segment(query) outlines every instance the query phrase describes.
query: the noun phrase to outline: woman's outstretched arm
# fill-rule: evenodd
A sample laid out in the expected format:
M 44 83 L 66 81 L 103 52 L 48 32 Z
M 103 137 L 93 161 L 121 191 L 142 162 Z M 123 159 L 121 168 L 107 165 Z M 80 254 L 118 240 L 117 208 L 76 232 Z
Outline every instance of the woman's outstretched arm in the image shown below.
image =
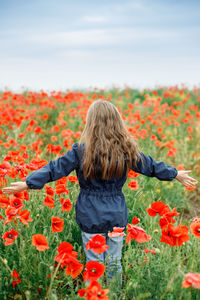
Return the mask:
M 77 150 L 78 144 L 76 143 L 72 145 L 72 150 L 70 150 L 64 155 L 60 157 L 56 160 L 54 161 L 50 161 L 48 164 L 26 177 L 26 182 L 19 182 L 11 183 L 11 186 L 3 188 L 3 193 L 11 194 L 20 192 L 29 189 L 27 188 L 34 189 L 42 189 L 44 185 L 45 184 L 49 182 L 55 181 L 65 176 L 68 176 L 68 174 L 78 167 L 78 161 Z
M 158 162 L 154 160 L 151 156 L 143 154 L 144 153 L 140 152 L 142 157 L 143 158 L 139 160 L 137 164 L 137 167 L 133 166 L 132 165 L 132 170 L 136 172 L 140 173 L 149 177 L 155 177 L 160 180 L 163 181 L 171 181 L 174 179 L 178 180 L 179 182 L 188 187 L 194 187 L 194 184 L 197 183 L 197 180 L 187 175 L 187 174 L 191 172 L 192 171 L 184 170 L 178 171 L 176 168 L 170 165 L 167 165 L 163 162 Z

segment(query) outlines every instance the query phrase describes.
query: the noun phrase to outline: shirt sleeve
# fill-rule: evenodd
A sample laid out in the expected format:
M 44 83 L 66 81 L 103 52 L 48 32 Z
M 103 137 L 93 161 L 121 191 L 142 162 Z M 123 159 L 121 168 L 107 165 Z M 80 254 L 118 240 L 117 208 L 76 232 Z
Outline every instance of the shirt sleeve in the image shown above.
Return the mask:
M 72 145 L 72 150 L 70 150 L 64 155 L 60 157 L 56 160 L 54 161 L 50 161 L 49 163 L 33 173 L 26 177 L 26 182 L 27 186 L 31 189 L 42 189 L 45 184 L 59 179 L 65 176 L 68 176 L 72 171 L 78 167 L 78 159 L 77 150 L 78 144 L 76 143 Z
M 140 159 L 137 164 L 137 167 L 133 166 L 132 169 L 134 171 L 138 173 L 140 173 L 149 177 L 155 177 L 160 180 L 163 181 L 171 181 L 177 176 L 178 172 L 176 168 L 170 165 L 167 165 L 163 162 L 156 162 L 151 156 L 147 155 L 145 155 L 141 152 L 140 152 L 142 159 L 142 160 Z

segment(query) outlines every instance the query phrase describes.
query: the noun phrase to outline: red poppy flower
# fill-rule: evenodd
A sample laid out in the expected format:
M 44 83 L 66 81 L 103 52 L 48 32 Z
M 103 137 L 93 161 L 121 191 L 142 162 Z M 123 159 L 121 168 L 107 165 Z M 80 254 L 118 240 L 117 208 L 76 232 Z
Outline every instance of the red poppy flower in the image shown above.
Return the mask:
M 30 126 L 32 126 L 38 123 L 36 120 L 32 119 L 31 119 L 29 123 Z
M 76 262 L 78 260 L 76 259 L 78 252 L 74 251 L 73 252 L 73 247 L 70 243 L 66 242 L 63 242 L 59 245 L 58 250 L 59 254 L 53 259 L 57 262 L 61 262 L 61 266 L 62 268 L 72 262 Z
M 139 243 L 143 243 L 151 240 L 151 236 L 146 234 L 146 231 L 140 227 L 136 226 L 132 224 L 127 224 L 128 228 L 128 230 L 127 228 L 128 234 L 126 239 L 126 243 L 128 243 L 133 239 L 137 241 Z
M 35 127 L 34 132 L 37 133 L 42 133 L 42 128 L 38 126 L 39 127 Z
M 59 132 L 60 131 L 60 127 L 58 125 L 54 125 L 54 127 L 53 125 L 50 131 L 51 133 L 55 132 Z
M 54 191 L 52 187 L 45 186 L 47 187 L 45 187 L 46 191 L 46 194 L 52 196 L 54 196 Z
M 27 201 L 29 201 L 29 192 L 25 190 L 23 193 L 24 193 L 24 199 Z
M 136 191 L 139 187 L 138 183 L 136 182 L 138 181 L 134 181 L 134 180 L 130 182 L 129 182 L 127 186 L 131 189 Z
M 18 234 L 13 228 L 12 230 L 5 233 L 2 237 L 2 239 L 6 240 L 5 241 L 5 245 L 8 246 L 6 245 L 11 245 L 18 236 Z
M 61 253 L 68 253 L 72 251 L 73 247 L 70 243 L 66 242 L 62 242 L 58 247 L 58 252 Z
M 64 198 L 60 198 L 60 201 L 62 205 L 62 211 L 67 211 L 69 213 L 71 211 L 72 207 L 72 205 L 69 198 L 65 199 Z
M 109 247 L 110 246 L 106 245 L 106 238 L 104 236 L 100 235 L 96 234 L 98 235 L 94 235 L 91 240 L 90 239 L 86 245 L 86 250 L 92 250 L 93 252 L 98 254 L 101 253 L 105 252 Z
M 74 251 L 70 252 L 72 253 L 62 253 L 61 255 L 61 253 L 57 255 L 54 259 L 55 261 L 60 262 L 61 262 L 61 268 L 65 268 L 63 267 L 67 266 L 72 263 L 76 263 L 78 262 L 77 257 L 78 252 Z
M 6 209 L 10 204 L 10 200 L 9 197 L 4 196 L 6 195 L 1 194 L 3 192 L 0 191 L 0 204 L 2 209 Z
M 132 220 L 132 224 L 136 224 L 140 222 L 140 221 L 135 215 Z
M 32 236 L 32 243 L 36 248 L 39 251 L 43 251 L 47 249 L 49 249 L 48 243 L 45 236 L 41 234 L 36 234 Z
M 188 227 L 179 225 L 175 227 L 171 224 L 169 224 L 166 229 L 162 230 L 161 242 L 166 243 L 170 246 L 180 246 L 185 242 L 189 240 L 188 229 Z
M 13 217 L 17 215 L 19 210 L 20 209 L 18 209 L 14 207 L 10 207 L 12 206 L 8 207 L 5 211 L 6 216 L 11 217 Z
M 45 205 L 49 207 L 49 208 L 53 208 L 55 205 L 55 201 L 51 196 L 47 195 L 45 198 L 44 202 L 42 203 Z
M 62 148 L 60 145 L 53 145 L 53 147 L 52 152 L 57 155 L 61 152 Z
M 145 249 L 144 250 L 146 254 L 149 252 L 154 254 L 155 255 L 156 255 L 156 251 L 155 250 L 151 250 L 147 248 Z
M 28 222 L 32 222 L 33 220 L 33 219 L 29 217 L 30 213 L 28 210 L 24 210 L 19 212 L 19 216 L 15 217 L 18 218 L 19 218 L 20 222 L 21 222 L 26 225 L 28 225 Z
M 81 264 L 77 259 L 76 261 L 72 261 L 72 262 L 68 264 L 65 270 L 65 274 L 68 275 L 70 275 L 73 279 L 75 278 L 82 272 L 83 268 L 83 264 Z
M 4 169 L 9 170 L 11 169 L 11 166 L 9 162 L 8 161 L 4 161 L 1 165 L 0 163 L 0 169 Z
M 195 218 L 191 224 L 190 225 L 190 229 L 193 235 L 196 237 L 200 238 L 200 218 Z
M 73 247 L 70 243 L 66 242 L 63 242 L 59 245 L 58 250 L 59 254 L 54 258 L 55 261 L 61 263 L 61 268 L 64 268 L 62 267 L 67 266 L 65 270 L 66 275 L 70 275 L 72 278 L 76 278 L 82 271 L 83 269 L 83 265 L 77 260 L 77 256 L 78 252 L 74 251 L 73 252 Z
M 14 207 L 8 207 L 5 212 L 6 216 L 7 216 L 5 220 L 5 224 L 10 223 L 8 222 L 12 222 L 13 218 L 17 215 L 19 210 Z
M 57 217 L 51 217 L 52 225 L 51 224 L 52 232 L 61 232 L 63 231 L 64 221 L 64 220 Z
M 51 136 L 51 141 L 57 141 L 57 136 Z
M 168 206 L 165 203 L 158 201 L 156 202 L 155 202 L 151 204 L 151 208 L 146 209 L 146 210 L 150 216 L 154 217 L 158 214 L 157 213 L 161 216 L 162 216 L 168 212 L 170 212 L 170 210 Z
M 15 208 L 19 210 L 23 208 L 24 206 L 24 205 L 21 199 L 20 199 L 16 197 L 12 197 L 11 201 L 10 202 L 10 206 Z
M 59 195 L 62 193 L 68 194 L 69 192 L 66 188 L 65 184 L 57 184 L 56 187 L 56 193 Z
M 105 270 L 105 265 L 100 263 L 96 261 L 89 261 L 86 265 L 86 271 L 83 272 L 83 279 L 84 281 L 91 280 L 91 281 L 96 280 L 102 276 Z
M 187 273 L 185 276 L 185 281 L 182 282 L 182 286 L 183 288 L 187 288 L 191 286 L 197 289 L 200 289 L 200 274 L 196 273 Z
M 191 191 L 195 190 L 196 187 L 195 186 L 191 187 L 186 187 L 185 185 L 185 189 L 189 191 Z
M 90 300 L 107 300 L 110 298 L 106 295 L 109 293 L 109 289 L 105 289 L 103 290 L 99 282 L 95 281 L 92 281 L 88 286 L 86 289 L 79 289 L 78 293 L 80 297 L 85 297 L 85 299 Z
M 44 166 L 48 163 L 48 161 L 37 158 L 35 158 L 31 160 L 30 163 L 26 165 L 26 168 L 32 170 L 37 170 Z M 38 142 L 37 140 L 36 146 L 38 147 Z M 34 149 L 31 150 L 35 151 Z M 33 144 L 32 145 L 33 147 Z
M 62 184 L 60 185 L 65 185 L 66 187 L 67 183 L 67 177 L 63 177 L 63 178 L 57 180 L 56 185 L 56 186 Z
M 165 213 L 163 216 L 164 217 L 159 220 L 159 224 L 161 228 L 162 229 L 166 228 L 166 226 L 170 223 L 175 223 L 175 219 L 174 221 L 173 216 L 177 216 L 181 213 L 177 213 L 176 210 L 178 208 L 174 208 L 172 212 L 169 212 L 171 211 Z
M 173 147 L 172 148 L 168 150 L 167 156 L 172 156 L 172 157 L 176 155 L 177 149 Z
M 70 175 L 72 176 L 68 176 L 68 180 L 71 182 L 78 183 L 78 181 L 77 176 L 76 176 Z
M 128 173 L 127 177 L 130 178 L 137 178 L 140 174 L 135 172 L 132 170 L 131 169 Z
M 83 296 L 87 293 L 85 289 L 80 289 L 79 288 L 78 293 L 80 297 L 85 297 Z M 94 281 L 93 280 L 93 282 L 94 282 Z
M 0 163 L 0 177 L 10 176 L 12 172 L 12 168 L 9 162 L 8 161 L 4 161 L 1 165 Z
M 125 227 L 113 227 L 113 232 L 109 232 L 108 235 L 110 237 L 114 237 L 125 236 L 126 235 L 123 231 Z
M 11 275 L 12 279 L 13 278 L 18 280 L 13 280 L 12 283 L 14 289 L 15 287 L 15 285 L 20 283 L 21 282 L 21 278 L 20 280 L 19 275 L 16 270 L 13 270 L 12 274 Z

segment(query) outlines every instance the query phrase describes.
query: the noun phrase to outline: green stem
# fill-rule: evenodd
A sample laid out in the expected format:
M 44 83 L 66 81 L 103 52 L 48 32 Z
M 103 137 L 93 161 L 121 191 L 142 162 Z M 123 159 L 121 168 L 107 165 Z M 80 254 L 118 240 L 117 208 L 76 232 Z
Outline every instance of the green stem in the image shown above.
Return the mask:
M 174 274 L 173 276 L 168 283 L 166 288 L 163 294 L 160 299 L 160 300 L 164 299 L 164 298 L 166 295 L 170 287 L 174 280 L 176 275 Z
M 191 272 L 193 272 L 193 268 L 194 264 L 196 261 L 196 257 L 198 257 L 198 255 L 199 251 L 198 253 L 199 243 L 198 238 L 196 238 L 196 240 L 194 244 L 194 252 L 192 256 L 192 257 Z
M 5 266 L 12 276 L 12 271 L 8 265 L 7 261 L 8 260 L 4 259 L 0 256 L 0 259 L 1 261 Z
M 56 274 L 60 266 L 61 262 L 59 262 L 55 270 L 55 271 L 52 276 L 51 279 L 50 285 L 47 291 L 45 299 L 51 299 L 49 298 L 52 287 L 53 282 L 55 277 L 56 277 Z

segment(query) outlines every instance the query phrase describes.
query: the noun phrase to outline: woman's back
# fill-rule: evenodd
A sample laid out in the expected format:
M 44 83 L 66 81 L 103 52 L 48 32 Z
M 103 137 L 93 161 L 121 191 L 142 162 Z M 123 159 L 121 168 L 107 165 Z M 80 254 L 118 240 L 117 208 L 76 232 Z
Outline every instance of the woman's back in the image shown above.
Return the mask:
M 121 192 L 123 186 L 126 180 L 126 169 L 125 167 L 123 175 L 119 178 L 113 177 L 109 179 L 102 179 L 102 173 L 99 167 L 97 166 L 96 165 L 97 173 L 97 177 L 93 180 L 89 178 L 85 179 L 84 176 L 83 167 L 82 162 L 83 164 L 83 159 L 85 144 L 83 143 L 81 144 L 80 145 L 80 149 L 78 144 L 74 144 L 75 149 L 76 148 L 78 160 L 79 160 L 78 167 L 76 168 L 76 172 L 79 183 L 81 190 L 85 190 L 93 192 L 98 192 L 104 194 L 108 193 L 106 194 L 112 193 Z
M 89 178 L 85 179 L 83 173 L 83 166 L 82 166 L 84 151 L 84 144 L 80 144 L 80 148 L 76 143 L 73 147 L 78 160 L 76 171 L 80 187 L 80 192 L 76 204 L 76 221 L 82 230 L 89 233 L 106 233 L 113 230 L 113 227 L 126 227 L 128 220 L 128 213 L 125 198 L 122 192 L 122 188 L 125 183 L 127 178 L 126 161 L 126 157 L 124 157 L 125 161 L 125 166 L 123 174 L 120 178 L 113 177 L 107 180 L 102 179 L 101 173 L 100 169 L 97 178 L 92 180 Z M 177 170 L 172 166 L 167 166 L 162 162 L 155 162 L 150 156 L 146 156 L 141 152 L 140 154 L 143 160 L 143 164 L 141 159 L 136 166 L 132 163 L 132 170 L 150 177 L 156 177 L 161 180 L 171 180 L 175 178 L 177 174 Z

